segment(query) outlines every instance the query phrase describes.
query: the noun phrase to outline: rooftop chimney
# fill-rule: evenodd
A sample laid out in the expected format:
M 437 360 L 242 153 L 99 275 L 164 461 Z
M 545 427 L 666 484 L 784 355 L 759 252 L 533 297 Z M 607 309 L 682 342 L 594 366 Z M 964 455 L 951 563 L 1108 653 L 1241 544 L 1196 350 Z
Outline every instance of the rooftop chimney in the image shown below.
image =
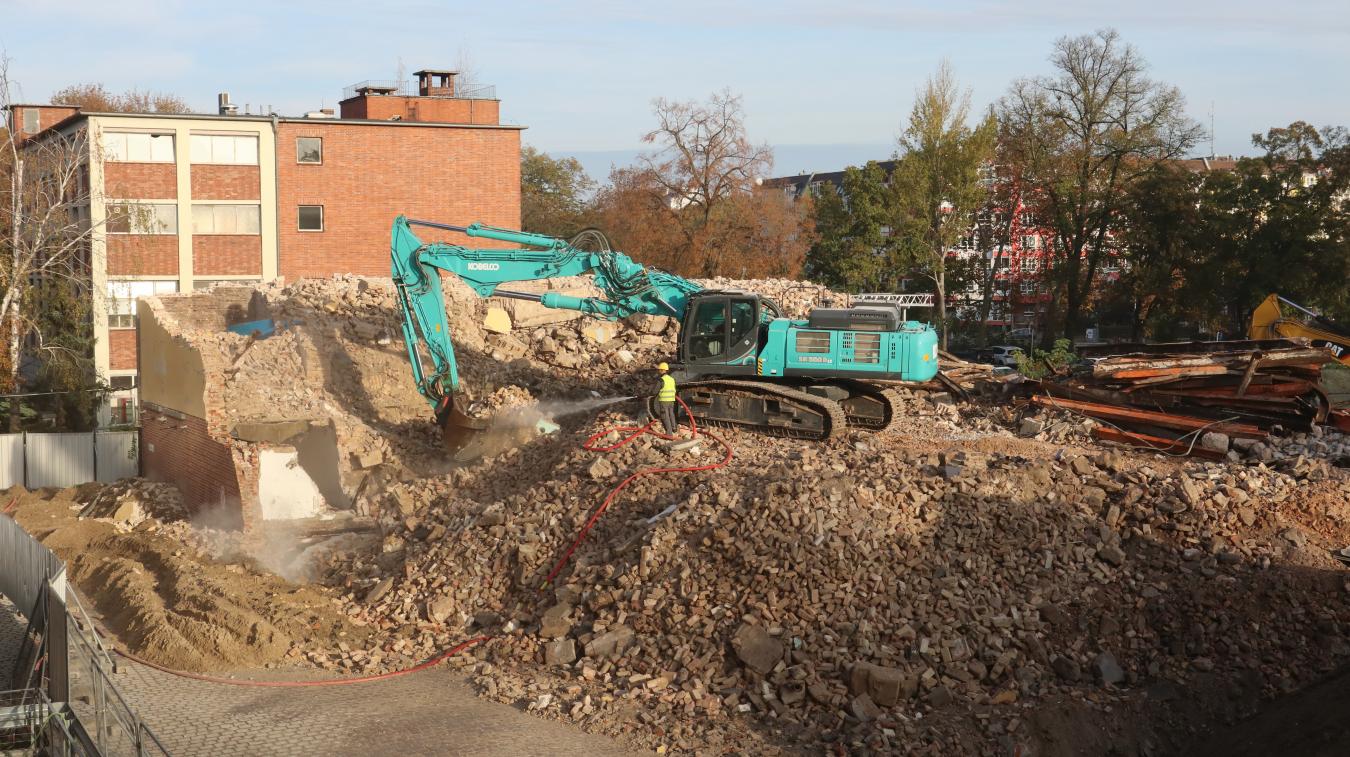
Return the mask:
M 218 111 L 219 115 L 226 116 L 236 115 L 238 111 L 238 106 L 230 102 L 230 96 L 228 92 L 222 92 L 218 94 Z
M 455 97 L 455 84 L 454 80 L 458 72 L 449 70 L 436 70 L 428 69 L 415 72 L 415 75 L 418 79 L 418 92 L 420 96 L 429 97 Z

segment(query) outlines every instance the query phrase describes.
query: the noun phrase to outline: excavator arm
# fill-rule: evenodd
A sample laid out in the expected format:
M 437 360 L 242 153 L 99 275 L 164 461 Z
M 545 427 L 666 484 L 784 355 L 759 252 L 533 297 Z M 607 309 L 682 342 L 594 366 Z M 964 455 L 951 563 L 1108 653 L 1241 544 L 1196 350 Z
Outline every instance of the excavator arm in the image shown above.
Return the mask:
M 1309 309 L 1276 294 L 1270 294 L 1253 313 L 1249 333 L 1252 339 L 1297 338 L 1309 339 L 1314 346 L 1329 350 L 1341 364 L 1350 366 L 1350 331 Z M 1286 317 L 1282 309 L 1282 304 L 1300 313 L 1302 317 Z
M 578 311 L 597 318 L 612 320 L 636 314 L 682 317 L 690 295 L 702 291 L 700 286 L 678 276 L 643 266 L 622 253 L 610 250 L 602 235 L 588 231 L 569 241 L 548 236 L 475 224 L 464 227 L 397 217 L 391 230 L 391 269 L 402 317 L 402 332 L 418 390 L 432 406 L 449 445 L 456 446 L 456 438 L 482 426 L 456 404 L 460 380 L 442 290 L 442 271 L 455 275 L 481 297 L 499 296 L 537 301 L 546 307 Z M 541 280 L 590 274 L 603 297 L 576 297 L 557 292 L 537 294 L 500 289 L 501 283 Z M 514 248 L 475 249 L 439 242 L 425 243 L 411 230 L 414 225 L 520 245 Z M 423 364 L 421 348 L 430 356 L 431 366 Z M 583 242 L 590 241 L 595 249 L 583 249 Z

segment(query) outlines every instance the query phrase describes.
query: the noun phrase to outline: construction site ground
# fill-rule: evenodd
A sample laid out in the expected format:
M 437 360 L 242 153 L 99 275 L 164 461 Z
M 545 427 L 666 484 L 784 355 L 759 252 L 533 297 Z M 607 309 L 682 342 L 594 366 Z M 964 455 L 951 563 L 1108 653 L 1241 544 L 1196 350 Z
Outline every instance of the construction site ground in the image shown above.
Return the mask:
M 622 399 L 655 386 L 649 367 L 674 349 L 668 322 L 624 322 L 596 332 L 587 321 L 544 322 L 488 334 L 475 301 L 450 294 L 465 385 L 502 432 L 479 460 L 448 460 L 409 381 L 390 293 L 379 282 L 340 280 L 265 287 L 272 316 L 297 325 L 266 341 L 249 340 L 181 320 L 175 328 L 199 350 L 220 352 L 205 376 L 230 423 L 305 421 L 331 424 L 340 453 L 344 501 L 331 522 L 366 523 L 321 548 L 285 551 L 284 524 L 263 522 L 243 535 L 176 518 L 163 490 L 131 481 L 104 498 L 92 491 L 14 492 L 17 520 L 69 562 L 71 577 L 121 648 L 158 665 L 194 672 L 322 677 L 376 675 L 405 669 L 476 636 L 489 637 L 434 669 L 389 680 L 328 689 L 238 690 L 133 667 L 129 689 L 171 699 L 187 723 L 182 691 L 220 703 L 220 712 L 341 730 L 353 720 L 329 717 L 329 703 L 391 700 L 390 722 L 340 731 L 344 739 L 413 738 L 401 731 L 444 728 L 449 739 L 480 706 L 496 708 L 508 733 L 519 718 L 620 749 L 691 754 L 1201 754 L 1248 734 L 1237 753 L 1346 750 L 1350 734 L 1321 716 L 1339 712 L 1350 650 L 1350 571 L 1331 552 L 1350 546 L 1350 439 L 1331 430 L 1289 434 L 1209 462 L 1092 443 L 1091 420 L 996 399 L 957 404 L 948 394 L 900 386 L 903 413 L 889 431 L 850 430 L 826 444 L 716 428 L 678 451 L 647 435 L 603 453 L 584 449 L 587 439 L 614 446 L 645 419 L 640 403 Z M 797 282 L 721 282 L 767 293 L 796 315 L 829 293 Z M 630 474 L 655 467 L 707 468 L 636 478 L 571 551 L 597 506 Z M 220 438 L 249 459 L 255 450 L 222 428 Z M 538 753 L 527 745 L 502 740 L 498 753 Z M 320 751 L 367 753 L 360 739 Z M 404 753 L 444 753 L 432 744 L 410 744 Z M 552 434 L 533 433 L 540 418 L 558 424 Z
M 617 756 L 633 753 L 612 740 L 526 715 L 511 707 L 479 698 L 459 670 L 443 666 L 409 677 L 357 686 L 326 688 L 248 688 L 190 680 L 122 659 L 113 682 L 175 757 L 230 757 L 247 754 L 262 757 L 292 757 L 296 755 L 453 754 L 471 757 L 510 754 L 539 754 L 539 744 L 549 744 L 549 754 Z M 10 603 L 0 598 L 0 671 L 8 671 L 18 650 L 25 623 Z M 252 680 L 315 680 L 315 670 L 300 670 L 242 670 L 234 673 Z

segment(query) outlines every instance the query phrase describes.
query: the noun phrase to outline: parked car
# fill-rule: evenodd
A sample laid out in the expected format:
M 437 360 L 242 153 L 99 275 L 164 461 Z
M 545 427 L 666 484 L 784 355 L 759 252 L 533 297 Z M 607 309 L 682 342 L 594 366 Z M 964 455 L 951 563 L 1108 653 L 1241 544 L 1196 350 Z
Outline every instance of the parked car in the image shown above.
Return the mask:
M 1014 346 L 1003 345 L 991 347 L 984 353 L 983 360 L 988 363 L 997 366 L 1002 366 L 1016 368 L 1018 356 L 1023 354 L 1022 348 Z

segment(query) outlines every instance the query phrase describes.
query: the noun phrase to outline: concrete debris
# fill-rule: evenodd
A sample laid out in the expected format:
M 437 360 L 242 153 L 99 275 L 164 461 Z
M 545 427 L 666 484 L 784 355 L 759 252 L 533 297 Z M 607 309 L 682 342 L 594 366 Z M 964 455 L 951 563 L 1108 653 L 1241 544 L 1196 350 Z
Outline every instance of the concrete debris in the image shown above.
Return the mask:
M 262 287 L 274 313 L 305 324 L 253 345 L 224 386 L 231 424 L 301 420 L 331 423 L 342 457 L 341 482 L 356 508 L 378 521 L 383 549 L 336 555 L 324 563 L 325 582 L 342 593 L 343 610 L 376 638 L 361 660 L 337 654 L 323 659 L 342 671 L 391 671 L 427 658 L 472 633 L 509 635 L 473 651 L 472 676 L 483 695 L 625 738 L 640 747 L 686 753 L 771 753 L 794 743 L 829 743 L 850 753 L 994 753 L 1026 737 L 1017 719 L 1050 701 L 1089 699 L 1103 711 L 1137 694 L 1138 679 L 1182 683 L 1206 666 L 1217 675 L 1256 675 L 1267 689 L 1314 680 L 1343 657 L 1350 616 L 1342 585 L 1316 573 L 1343 569 L 1328 550 L 1350 543 L 1350 481 L 1334 461 L 1348 452 L 1344 435 L 1328 429 L 1262 440 L 1197 438 L 1218 460 L 1099 447 L 1091 436 L 1102 425 L 1056 407 L 1020 408 L 964 403 L 958 390 L 897 387 L 902 415 L 887 433 L 848 431 L 824 445 L 719 429 L 736 451 L 730 464 L 712 473 L 642 477 L 616 498 L 557 577 L 544 580 L 610 488 L 635 471 L 672 460 L 665 447 L 644 440 L 601 456 L 579 448 L 582 441 L 642 414 L 634 404 L 560 418 L 555 436 L 501 447 L 473 461 L 450 466 L 439 451 L 426 404 L 411 386 L 403 349 L 369 334 L 397 334 L 396 312 L 386 283 L 344 279 Z M 526 301 L 484 302 L 450 285 L 447 299 L 472 412 L 499 420 L 532 403 L 651 393 L 656 383 L 649 367 L 674 353 L 675 322 L 638 316 L 604 324 L 531 309 Z M 798 317 L 830 292 L 796 282 L 718 282 L 708 286 L 758 290 Z M 705 443 L 679 452 L 682 463 L 717 462 L 721 448 Z M 489 306 L 510 317 L 509 332 L 482 327 Z M 220 336 L 219 349 L 232 354 L 234 336 Z

